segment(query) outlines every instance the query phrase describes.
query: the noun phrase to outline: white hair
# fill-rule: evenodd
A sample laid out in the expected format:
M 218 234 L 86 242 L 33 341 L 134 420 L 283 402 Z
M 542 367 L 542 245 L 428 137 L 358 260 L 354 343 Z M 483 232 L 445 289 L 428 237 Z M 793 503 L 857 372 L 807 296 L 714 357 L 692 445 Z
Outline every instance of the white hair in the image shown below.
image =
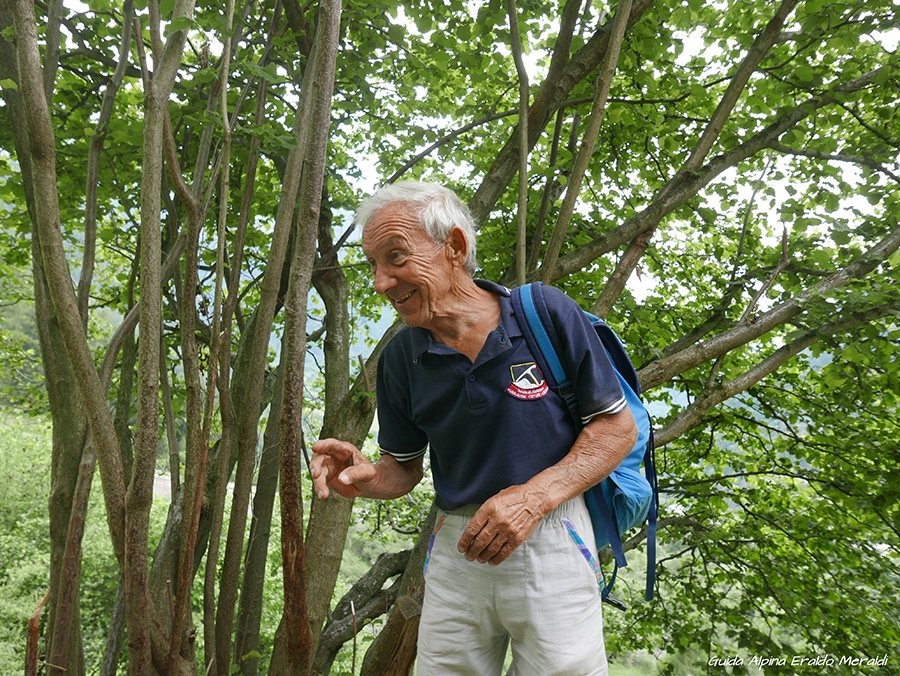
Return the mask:
M 454 192 L 438 184 L 407 180 L 380 187 L 373 195 L 361 201 L 354 218 L 354 223 L 363 227 L 374 214 L 390 204 L 402 204 L 409 207 L 420 225 L 436 243 L 444 243 L 452 229 L 458 227 L 464 232 L 468 245 L 468 253 L 464 268 L 473 276 L 477 267 L 475 223 L 468 208 Z

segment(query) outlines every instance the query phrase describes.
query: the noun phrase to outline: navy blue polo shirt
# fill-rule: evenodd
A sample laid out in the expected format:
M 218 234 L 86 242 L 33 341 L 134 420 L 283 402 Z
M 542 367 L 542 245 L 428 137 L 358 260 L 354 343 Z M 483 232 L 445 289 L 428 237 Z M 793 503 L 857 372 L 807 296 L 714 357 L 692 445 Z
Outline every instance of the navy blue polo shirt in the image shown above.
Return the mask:
M 379 360 L 377 382 L 378 442 L 382 452 L 404 462 L 422 456 L 430 446 L 432 471 L 438 507 L 445 510 L 482 503 L 508 486 L 523 484 L 538 473 L 560 461 L 568 453 L 578 433 L 562 398 L 549 389 L 519 327 L 507 288 L 477 279 L 477 285 L 498 295 L 501 307 L 500 325 L 491 332 L 473 364 L 467 356 L 433 339 L 429 330 L 404 326 L 385 348 Z M 617 376 L 596 333 L 577 304 L 560 291 L 548 286 L 543 294 L 563 344 L 560 359 L 574 385 L 582 416 L 587 420 L 599 414 L 615 414 L 627 407 Z

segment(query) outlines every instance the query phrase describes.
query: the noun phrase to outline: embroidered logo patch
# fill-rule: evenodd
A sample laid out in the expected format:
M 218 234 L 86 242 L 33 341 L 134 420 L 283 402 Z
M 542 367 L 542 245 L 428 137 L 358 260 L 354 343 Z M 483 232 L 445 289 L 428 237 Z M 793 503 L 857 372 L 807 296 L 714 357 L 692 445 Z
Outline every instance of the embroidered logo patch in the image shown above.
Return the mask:
M 541 398 L 547 394 L 549 387 L 541 371 L 534 361 L 522 364 L 512 365 L 510 371 L 512 381 L 506 390 L 508 394 L 522 400 L 533 400 Z

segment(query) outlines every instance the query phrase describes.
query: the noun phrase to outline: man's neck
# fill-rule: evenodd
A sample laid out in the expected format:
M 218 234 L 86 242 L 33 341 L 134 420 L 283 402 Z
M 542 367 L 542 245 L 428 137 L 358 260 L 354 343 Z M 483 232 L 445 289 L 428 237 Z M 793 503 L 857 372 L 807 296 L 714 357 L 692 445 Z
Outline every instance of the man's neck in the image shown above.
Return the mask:
M 488 335 L 500 324 L 500 303 L 496 295 L 477 286 L 470 277 L 447 298 L 447 303 L 437 317 L 425 327 L 430 330 L 434 339 L 466 355 L 473 363 L 483 346 Z

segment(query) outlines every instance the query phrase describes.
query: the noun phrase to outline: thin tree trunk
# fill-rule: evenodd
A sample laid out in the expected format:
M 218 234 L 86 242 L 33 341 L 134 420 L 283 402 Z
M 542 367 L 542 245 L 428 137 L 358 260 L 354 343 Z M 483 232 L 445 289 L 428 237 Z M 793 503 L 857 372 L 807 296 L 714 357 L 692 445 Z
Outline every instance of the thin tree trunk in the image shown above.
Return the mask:
M 252 518 L 238 613 L 235 661 L 242 668 L 240 673 L 250 676 L 258 674 L 258 658 L 250 656 L 259 652 L 262 611 L 262 596 L 268 560 L 271 528 L 278 483 L 280 431 L 283 385 L 283 354 L 282 363 L 279 367 L 275 388 L 275 394 L 270 407 L 257 479 L 257 487 L 254 497 Z
M 313 277 L 313 282 L 325 305 L 325 337 L 323 343 L 325 396 L 322 433 L 330 436 L 328 430 L 334 427 L 336 411 L 350 388 L 350 343 L 349 284 L 339 264 L 338 249 L 332 237 L 332 215 L 330 209 L 323 208 L 318 227 L 318 245 L 320 254 Z M 309 590 L 309 614 L 314 654 L 328 612 L 340 565 L 352 501 L 341 498 L 337 509 L 323 515 L 321 502 L 314 496 L 307 533 L 307 582 Z
M 91 444 L 87 443 L 84 447 L 71 510 L 66 548 L 59 582 L 60 592 L 57 598 L 56 612 L 51 644 L 53 650 L 48 654 L 47 667 L 47 674 L 66 674 L 73 630 L 77 628 L 77 623 L 73 622 L 77 609 L 83 536 L 87 516 L 88 504 L 95 466 L 95 455 Z
M 306 542 L 308 587 L 316 590 L 310 594 L 310 598 L 331 598 L 339 569 L 354 501 L 333 494 L 328 500 L 320 500 L 313 496 Z M 345 439 L 358 447 L 362 445 L 371 426 L 375 414 L 374 395 L 377 362 L 384 348 L 403 326 L 398 320 L 385 331 L 378 343 L 369 356 L 350 390 L 333 414 L 327 418 L 321 432 L 322 436 Z M 277 674 L 288 674 L 284 624 L 283 619 L 276 632 L 269 673 L 273 676 Z M 318 618 L 318 606 L 310 602 L 310 619 Z
M 278 481 L 278 461 L 283 367 L 279 364 L 274 393 L 264 436 L 263 449 L 258 473 L 249 538 L 238 612 L 238 625 L 236 635 L 236 661 L 241 665 L 242 673 L 255 676 L 258 671 L 258 659 L 242 659 L 247 655 L 259 651 L 262 600 L 273 511 Z M 232 262 L 233 275 L 229 283 L 230 292 L 224 314 L 224 346 L 220 384 L 220 397 L 222 401 L 224 430 L 235 429 L 235 417 L 231 397 L 232 390 L 228 376 L 231 366 L 230 340 L 232 320 L 239 296 L 240 274 L 246 230 L 251 214 L 251 207 L 259 156 L 260 140 L 254 136 L 251 143 Z M 267 87 L 265 79 L 261 77 L 257 89 L 257 105 L 254 122 L 261 124 L 264 118 Z M 267 55 L 281 12 L 276 11 L 272 21 L 266 51 Z M 265 56 L 261 61 L 262 66 L 267 62 Z M 212 594 L 209 603 L 215 604 Z
M 39 656 L 40 618 L 51 594 L 48 590 L 28 620 L 26 631 L 26 647 L 25 676 L 38 676 Z
M 195 550 L 209 455 L 209 444 L 215 398 L 218 362 L 222 347 L 220 331 L 222 312 L 222 290 L 224 274 L 225 225 L 229 196 L 229 182 L 231 134 L 227 103 L 227 80 L 230 67 L 231 41 L 226 41 L 218 80 L 224 141 L 219 163 L 221 180 L 213 311 L 214 315 L 210 350 L 206 401 L 201 411 L 199 355 L 194 334 L 195 300 L 197 293 L 198 249 L 201 223 L 192 219 L 188 239 L 189 245 L 181 310 L 186 382 L 190 390 L 188 398 L 188 450 L 186 454 L 184 508 L 185 517 L 182 526 L 180 564 L 169 656 L 169 670 L 173 671 L 179 657 L 183 629 L 191 598 L 190 590 L 193 580 L 193 559 Z M 231 33 L 234 11 L 234 0 L 229 0 L 226 16 L 226 35 Z M 228 425 L 224 432 L 225 448 L 230 448 L 232 426 Z M 205 208 L 201 207 L 200 214 L 205 214 Z
M 48 593 L 49 610 L 46 625 L 46 649 L 50 650 L 55 619 L 60 573 L 65 550 L 71 506 L 87 424 L 80 400 L 70 394 L 78 388 L 69 361 L 47 285 L 41 253 L 33 191 L 33 180 L 24 104 L 18 90 L 4 87 L 3 92 L 23 181 L 26 202 L 32 223 L 31 247 L 33 270 L 35 320 L 40 344 L 45 382 L 53 424 L 50 497 L 49 501 L 50 565 L 50 583 Z M 0 78 L 18 81 L 17 58 L 11 41 L 0 40 Z M 72 660 L 65 666 L 75 673 L 82 673 L 83 665 L 77 663 L 74 656 L 80 653 L 80 634 L 76 617 L 70 619 L 75 625 L 72 632 Z M 12 28 L 12 6 L 7 0 L 0 0 L 0 30 Z
M 39 54 L 33 6 L 26 2 L 10 2 L 3 5 L 3 23 L 12 18 L 15 31 L 16 57 L 9 61 L 11 54 L 4 43 L 3 64 L 17 63 L 18 94 L 4 94 L 11 103 L 10 115 L 34 230 L 32 244 L 34 252 L 36 309 L 49 396 L 54 419 L 53 495 L 51 505 L 51 540 L 54 544 L 51 566 L 51 617 L 47 627 L 57 626 L 54 610 L 59 587 L 62 546 L 68 527 L 71 499 L 77 474 L 76 468 L 83 446 L 85 423 L 84 410 L 89 411 L 95 446 L 100 450 L 110 528 L 114 548 L 122 561 L 122 496 L 124 488 L 112 425 L 78 312 L 61 238 L 56 183 L 54 135 L 50 122 Z M 71 673 L 81 674 L 84 670 L 77 611 L 70 615 L 71 637 L 64 666 Z M 72 399 L 72 391 L 80 391 L 80 398 Z
M 309 622 L 303 524 L 302 478 L 304 474 L 302 416 L 306 345 L 307 303 L 311 285 L 326 166 L 326 152 L 340 28 L 341 0 L 324 0 L 319 5 L 314 45 L 303 83 L 303 96 L 307 122 L 313 132 L 307 137 L 304 168 L 299 199 L 299 232 L 294 252 L 285 307 L 284 347 L 286 354 L 282 411 L 280 466 L 281 476 L 280 488 L 282 528 L 282 556 L 284 572 L 284 617 L 288 662 L 291 673 L 306 674 L 311 668 L 314 647 Z
M 102 101 L 99 116 L 89 147 L 85 202 L 85 222 L 84 247 L 81 270 L 78 282 L 78 305 L 85 327 L 87 327 L 89 294 L 93 277 L 96 247 L 97 203 L 100 159 L 109 123 L 112 117 L 116 95 L 123 80 L 129 61 L 133 14 L 133 0 L 126 0 L 123 5 L 122 32 L 119 51 L 119 56 L 115 71 L 108 83 Z
M 159 376 L 162 305 L 161 288 L 161 199 L 164 133 L 167 111 L 166 105 L 180 63 L 186 37 L 186 30 L 171 31 L 165 50 L 160 55 L 153 77 L 144 81 L 144 126 L 141 197 L 140 266 L 141 289 L 137 411 L 134 466 L 126 498 L 126 544 L 124 574 L 129 653 L 129 674 L 136 676 L 152 675 L 153 639 L 151 623 L 148 562 L 149 558 L 148 532 L 159 428 Z M 193 0 L 178 0 L 173 11 L 173 19 L 190 16 L 193 11 Z M 151 22 L 151 34 L 158 28 Z M 157 645 L 157 652 L 164 648 Z
M 517 228 L 515 253 L 516 285 L 525 285 L 527 269 L 527 230 L 528 178 L 528 158 L 529 152 L 528 133 L 529 85 L 528 74 L 524 64 L 515 0 L 507 0 L 507 10 L 511 40 L 511 46 L 519 83 L 519 135 L 518 139 L 519 145 L 519 174 L 517 208 Z
M 110 615 L 106 642 L 99 670 L 99 676 L 116 676 L 124 635 L 124 588 L 120 579 L 117 585 L 115 600 Z
M 335 495 L 321 501 L 313 495 L 306 542 L 308 587 L 312 590 L 310 594 L 310 620 L 317 622 L 324 621 L 338 574 L 354 501 Z M 322 428 L 322 435 L 344 439 L 358 447 L 363 444 L 374 418 L 374 387 L 377 361 L 383 349 L 403 325 L 398 321 L 385 332 L 370 355 L 355 382 L 334 413 Z M 276 633 L 270 668 L 271 675 L 287 673 L 284 628 L 282 623 Z
M 237 467 L 233 499 L 221 579 L 218 606 L 216 610 L 216 664 L 211 673 L 228 674 L 231 652 L 231 640 L 243 552 L 250 491 L 255 464 L 258 435 L 259 405 L 262 399 L 263 382 L 272 324 L 279 298 L 281 279 L 294 213 L 294 209 L 304 158 L 306 127 L 301 107 L 297 113 L 293 133 L 298 142 L 288 156 L 270 249 L 269 259 L 260 287 L 260 299 L 254 318 L 242 347 L 239 368 L 244 376 L 234 379 L 240 391 L 234 398 L 242 402 L 238 424 L 237 447 Z
M 31 161 L 31 181 L 34 198 L 34 219 L 37 226 L 42 262 L 49 292 L 59 323 L 60 331 L 91 426 L 104 483 L 104 491 L 114 549 L 120 561 L 124 560 L 124 483 L 114 430 L 97 372 L 82 327 L 60 231 L 55 162 L 54 136 L 42 87 L 38 44 L 32 4 L 23 0 L 15 0 L 12 5 L 15 24 L 20 80 L 19 84 L 28 124 L 28 153 Z
M 45 62 L 43 76 L 43 85 L 45 98 L 49 106 L 52 101 L 56 80 L 56 74 L 59 64 L 61 32 L 61 24 L 65 11 L 62 0 L 48 0 L 47 5 L 47 20 L 45 38 Z

